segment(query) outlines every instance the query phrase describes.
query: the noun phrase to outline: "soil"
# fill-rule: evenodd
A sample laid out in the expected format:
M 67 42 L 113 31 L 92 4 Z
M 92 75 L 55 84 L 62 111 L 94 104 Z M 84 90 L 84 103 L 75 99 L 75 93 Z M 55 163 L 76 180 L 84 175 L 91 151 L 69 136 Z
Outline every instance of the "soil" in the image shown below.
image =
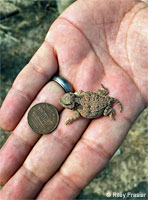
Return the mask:
M 59 8 L 60 5 L 58 1 L 58 7 L 55 0 L 38 1 L 31 1 L 27 0 L 23 1 L 19 0 L 0 0 L 0 32 L 1 54 L 1 72 L 0 77 L 1 81 L 0 86 L 1 92 L 0 103 L 1 105 L 15 78 L 20 71 L 26 64 L 41 44 L 51 24 L 58 16 L 58 11 L 62 12 L 62 8 Z M 135 122 L 129 132 L 124 142 L 104 170 L 80 193 L 76 199 L 123 199 L 123 194 L 133 194 L 138 193 L 145 194 L 145 197 L 139 197 L 127 196 L 126 199 L 143 200 L 148 199 L 148 123 L 148 107 L 141 114 Z M 10 132 L 0 130 L 0 148 L 2 146 L 10 134 Z M 111 194 L 111 198 L 106 197 L 106 193 Z

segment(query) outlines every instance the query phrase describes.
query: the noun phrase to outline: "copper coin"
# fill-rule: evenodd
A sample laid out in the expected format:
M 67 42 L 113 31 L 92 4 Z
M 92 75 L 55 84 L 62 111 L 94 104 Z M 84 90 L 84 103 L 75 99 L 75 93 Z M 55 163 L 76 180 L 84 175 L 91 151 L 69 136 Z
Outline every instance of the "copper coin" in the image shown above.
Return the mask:
M 40 103 L 35 105 L 34 105 L 30 110 L 28 114 L 28 123 L 29 125 L 32 129 L 34 131 L 37 133 L 42 134 L 47 134 L 51 132 L 57 127 L 59 120 L 59 116 L 58 112 L 54 106 L 50 104 L 46 103 Z

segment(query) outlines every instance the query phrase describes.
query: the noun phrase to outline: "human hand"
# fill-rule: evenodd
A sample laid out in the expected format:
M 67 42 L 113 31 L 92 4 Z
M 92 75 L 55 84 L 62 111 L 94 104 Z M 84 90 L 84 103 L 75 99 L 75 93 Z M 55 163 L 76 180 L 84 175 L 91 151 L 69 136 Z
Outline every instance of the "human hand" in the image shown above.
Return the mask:
M 148 70 L 148 36 L 147 31 L 148 23 L 148 19 L 147 15 L 148 9 L 147 5 L 138 1 L 131 1 L 127 0 L 121 1 L 109 0 L 108 2 L 95 0 L 87 1 L 79 0 L 70 7 L 54 22 L 47 35 L 45 41 L 26 67 L 22 71 L 18 76 L 15 81 L 3 104 L 0 112 L 1 122 L 1 128 L 8 130 L 14 130 L 12 134 L 2 148 L 0 153 L 1 161 L 0 170 L 1 184 L 5 184 L 0 193 L 1 199 L 32 199 L 36 197 L 38 199 L 68 199 L 73 198 L 102 170 L 124 139 L 132 123 L 142 110 L 146 107 L 148 100 L 148 80 L 147 76 Z M 123 112 L 119 113 L 115 106 L 117 113 L 115 122 L 108 117 L 101 117 L 92 121 L 82 118 L 69 125 L 64 124 L 65 119 L 72 115 L 73 111 L 67 110 L 63 110 L 59 103 L 59 99 L 64 93 L 63 89 L 56 83 L 48 80 L 59 70 L 60 75 L 66 78 L 73 86 L 75 90 L 94 91 L 99 88 L 101 82 L 109 91 L 111 96 L 119 99 L 123 106 Z M 33 105 L 40 102 L 47 102 L 53 104 L 61 113 L 60 118 L 60 122 L 56 130 L 50 134 L 41 136 L 33 132 L 29 127 L 27 123 L 27 113 L 29 108 Z

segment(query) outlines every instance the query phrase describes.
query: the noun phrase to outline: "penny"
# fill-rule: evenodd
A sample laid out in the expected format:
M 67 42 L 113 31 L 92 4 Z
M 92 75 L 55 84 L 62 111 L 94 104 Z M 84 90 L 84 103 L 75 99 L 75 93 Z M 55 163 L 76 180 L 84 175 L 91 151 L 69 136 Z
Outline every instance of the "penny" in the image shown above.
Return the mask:
M 47 134 L 51 132 L 57 127 L 59 120 L 59 116 L 58 112 L 54 106 L 50 104 L 46 103 L 40 103 L 33 106 L 28 113 L 28 123 L 30 127 L 31 127 L 33 131 L 39 134 Z

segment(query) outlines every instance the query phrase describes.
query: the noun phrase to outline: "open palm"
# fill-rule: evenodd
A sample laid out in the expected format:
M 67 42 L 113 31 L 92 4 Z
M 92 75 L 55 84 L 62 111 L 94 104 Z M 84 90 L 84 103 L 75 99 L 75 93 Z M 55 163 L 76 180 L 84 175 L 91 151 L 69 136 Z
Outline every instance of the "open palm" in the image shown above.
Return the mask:
M 108 162 L 125 137 L 129 128 L 135 119 L 146 106 L 148 101 L 148 80 L 147 76 L 148 72 L 148 19 L 147 15 L 148 9 L 147 5 L 138 1 L 130 1 L 126 0 L 122 1 L 110 0 L 106 2 L 103 0 L 78 0 L 61 15 L 54 23 L 51 27 L 46 37 L 45 41 L 26 67 L 22 71 L 16 79 L 2 106 L 0 113 L 1 119 L 1 127 L 7 130 L 13 130 L 13 132 L 0 152 L 1 162 L 0 168 L 1 184 L 6 184 L 0 192 L 1 199 L 31 199 L 36 197 L 38 199 L 67 199 L 74 198 L 96 175 Z M 56 83 L 48 80 L 57 72 L 71 83 L 75 90 L 94 91 L 100 88 L 101 82 L 109 91 L 111 96 L 119 99 L 123 106 L 123 110 L 121 114 L 115 104 L 116 116 L 115 121 L 107 117 L 102 117 L 91 121 L 87 119 L 81 118 L 69 125 L 64 124 L 65 119 L 71 116 L 73 112 L 66 109 L 62 111 L 62 107 L 59 103 L 59 99 L 64 93 L 63 89 Z M 47 102 L 53 104 L 61 112 L 59 125 L 55 131 L 48 135 L 40 136 L 32 131 L 27 124 L 27 113 L 30 107 L 38 102 Z

